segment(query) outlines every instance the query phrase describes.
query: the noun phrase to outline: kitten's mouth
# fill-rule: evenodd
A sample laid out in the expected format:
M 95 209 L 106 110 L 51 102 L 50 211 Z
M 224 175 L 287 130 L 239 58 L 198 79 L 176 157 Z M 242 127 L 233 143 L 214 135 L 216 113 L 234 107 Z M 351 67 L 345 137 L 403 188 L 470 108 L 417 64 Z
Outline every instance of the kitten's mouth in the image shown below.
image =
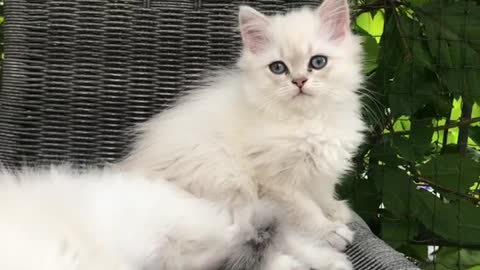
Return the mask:
M 307 93 L 303 90 L 299 90 L 292 98 L 295 99 L 293 98 L 301 97 L 312 96 L 311 94 Z

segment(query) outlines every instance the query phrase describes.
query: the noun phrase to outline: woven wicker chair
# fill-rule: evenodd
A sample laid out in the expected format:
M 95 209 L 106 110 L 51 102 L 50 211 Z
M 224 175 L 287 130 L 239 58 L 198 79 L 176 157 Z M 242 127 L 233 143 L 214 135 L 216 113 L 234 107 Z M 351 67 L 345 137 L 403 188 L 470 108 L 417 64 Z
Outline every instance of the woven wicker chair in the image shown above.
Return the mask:
M 85 165 L 102 164 L 115 161 L 125 153 L 131 140 L 127 130 L 136 124 L 167 107 L 183 91 L 187 90 L 189 82 L 198 80 L 202 71 L 215 67 L 231 65 L 239 46 L 239 38 L 235 30 L 237 6 L 242 3 L 250 4 L 266 12 L 275 12 L 306 4 L 316 4 L 320 1 L 259 0 L 255 1 L 205 0 L 156 0 L 10 0 L 6 2 L 5 48 L 6 58 L 0 95 L 0 162 L 8 166 L 17 166 L 21 164 L 42 164 L 68 161 Z M 347 251 L 357 269 L 417 269 L 414 265 L 373 235 L 361 221 L 350 224 L 357 232 L 355 242 Z

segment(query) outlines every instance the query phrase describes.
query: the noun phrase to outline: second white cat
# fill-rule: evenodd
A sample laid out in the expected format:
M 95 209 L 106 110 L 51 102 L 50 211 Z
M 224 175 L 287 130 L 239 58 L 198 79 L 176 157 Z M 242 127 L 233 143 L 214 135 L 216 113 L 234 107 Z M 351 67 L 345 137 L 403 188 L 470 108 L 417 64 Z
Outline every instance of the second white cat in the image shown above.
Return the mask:
M 223 265 L 222 270 L 309 270 L 311 266 L 302 262 L 315 260 L 316 270 L 350 270 L 351 266 L 345 255 L 326 245 L 314 254 L 307 235 L 298 234 L 276 223 L 275 219 L 281 218 L 282 211 L 266 200 L 255 205 L 254 225 L 259 229 L 269 228 L 269 237 L 252 244 L 245 241 L 245 236 L 231 220 L 229 215 L 221 212 L 217 206 L 206 200 L 199 199 L 171 184 L 160 179 L 151 180 L 134 173 L 117 173 L 110 170 L 91 170 L 81 173 L 66 167 L 60 168 L 53 167 L 49 170 L 30 169 L 17 172 L 0 171 L 0 269 L 5 270 L 214 270 Z
M 80 173 L 67 168 L 53 168 L 49 170 L 26 170 L 16 173 L 0 172 L 0 270 L 129 270 L 211 270 L 220 265 L 229 256 L 231 252 L 245 241 L 235 225 L 232 225 L 228 215 L 220 213 L 218 208 L 211 203 L 194 197 L 190 194 L 167 182 L 161 180 L 151 181 L 137 174 L 114 173 L 108 170 L 91 170 L 85 173 Z

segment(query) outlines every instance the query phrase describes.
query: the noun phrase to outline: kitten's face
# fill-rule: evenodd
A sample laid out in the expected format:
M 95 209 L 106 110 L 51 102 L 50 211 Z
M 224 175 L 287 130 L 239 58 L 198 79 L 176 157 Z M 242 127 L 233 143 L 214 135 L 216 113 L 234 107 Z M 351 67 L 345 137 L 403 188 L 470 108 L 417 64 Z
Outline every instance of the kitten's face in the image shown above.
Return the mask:
M 305 115 L 313 115 L 319 113 L 327 104 L 338 103 L 342 104 L 351 99 L 357 99 L 356 91 L 362 82 L 360 48 L 359 41 L 349 30 L 349 12 L 347 3 L 343 0 L 325 0 L 323 4 L 315 10 L 307 9 L 296 10 L 284 15 L 268 17 L 249 7 L 241 7 L 240 12 L 240 26 L 244 48 L 239 64 L 246 77 L 247 85 L 245 90 L 250 101 L 261 109 L 276 112 L 299 113 Z

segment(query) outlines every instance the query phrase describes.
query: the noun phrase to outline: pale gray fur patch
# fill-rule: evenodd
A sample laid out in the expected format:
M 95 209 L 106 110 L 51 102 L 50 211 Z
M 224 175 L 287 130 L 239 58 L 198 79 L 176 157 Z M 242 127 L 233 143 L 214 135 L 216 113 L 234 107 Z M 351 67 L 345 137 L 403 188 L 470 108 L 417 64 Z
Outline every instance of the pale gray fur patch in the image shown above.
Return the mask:
M 257 237 L 249 241 L 243 245 L 233 252 L 231 256 L 226 260 L 220 270 L 260 270 L 261 268 L 262 260 L 266 251 L 270 245 L 275 234 L 276 230 L 276 222 L 274 221 L 266 227 L 256 227 L 258 231 Z
M 279 212 L 272 203 L 266 200 L 260 200 L 255 207 L 255 214 L 253 218 L 253 224 L 257 230 L 257 234 L 256 238 L 250 240 L 232 252 L 232 255 L 225 261 L 220 270 L 260 270 L 264 256 L 269 246 L 271 245 L 276 233 L 278 225 L 277 219 L 278 221 Z

